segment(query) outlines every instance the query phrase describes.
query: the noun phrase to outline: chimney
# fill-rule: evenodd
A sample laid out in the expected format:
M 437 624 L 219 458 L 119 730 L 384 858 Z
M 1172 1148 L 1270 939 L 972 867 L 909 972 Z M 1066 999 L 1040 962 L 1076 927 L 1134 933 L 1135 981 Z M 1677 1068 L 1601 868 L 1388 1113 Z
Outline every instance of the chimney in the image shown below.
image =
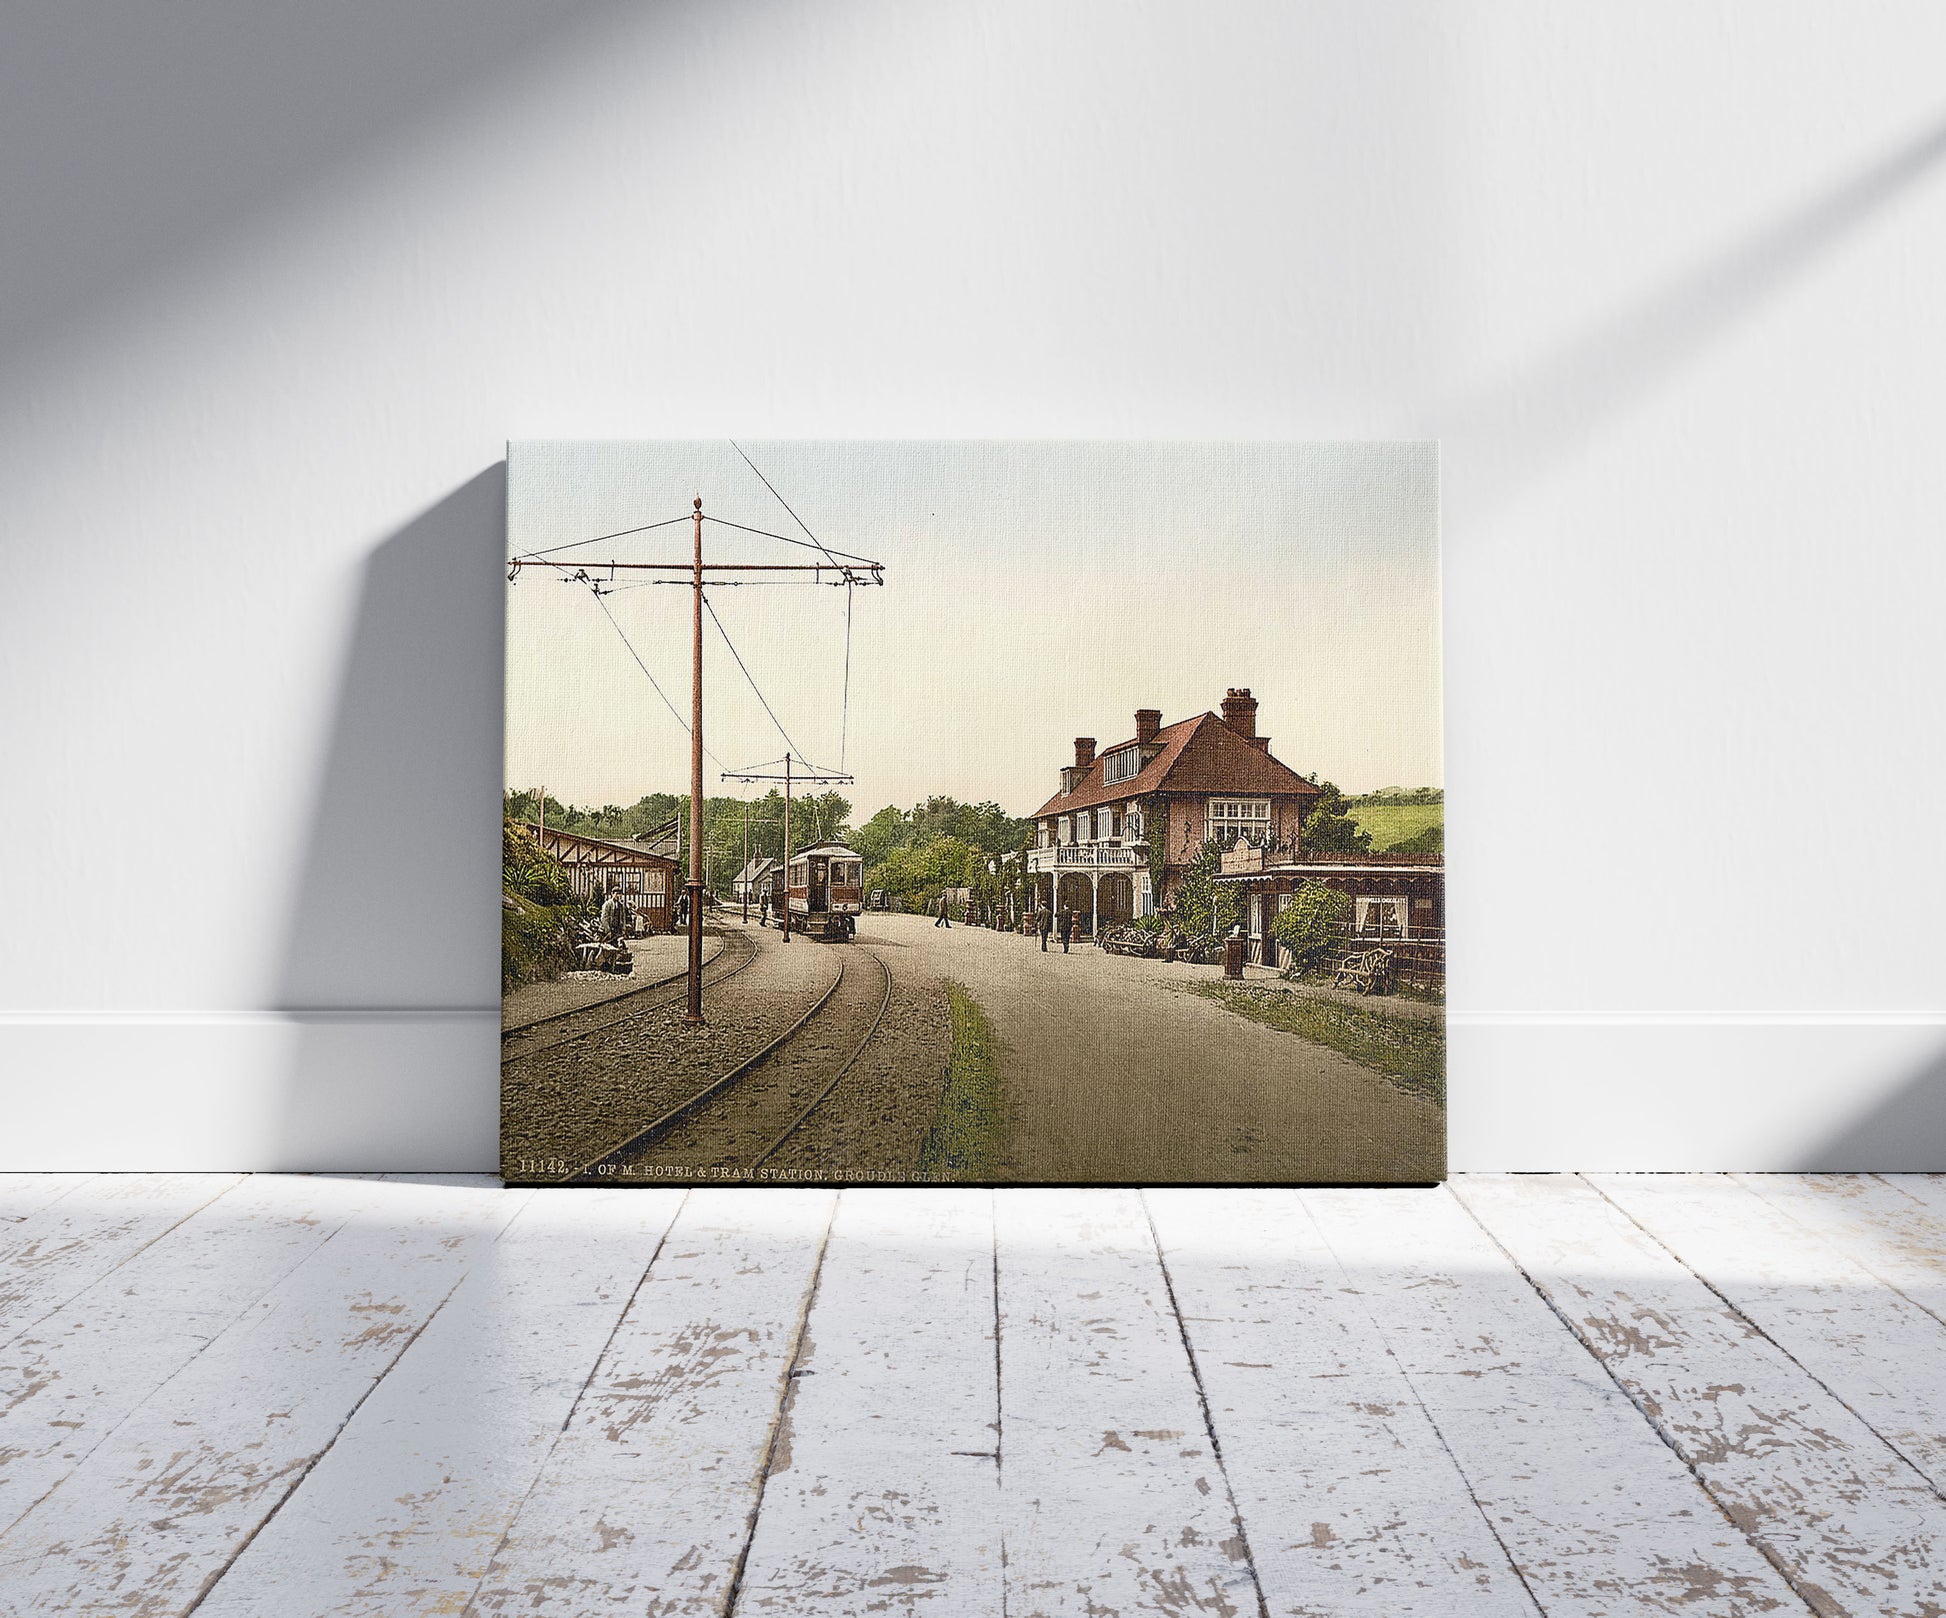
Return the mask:
M 1135 711 L 1135 739 L 1137 743 L 1145 745 L 1153 741 L 1160 728 L 1161 712 L 1156 709 L 1143 709 Z
M 1093 762 L 1095 757 L 1096 743 L 1095 738 L 1077 737 L 1074 742 L 1075 752 L 1075 768 L 1079 771 L 1086 770 Z
M 1222 718 L 1234 732 L 1248 741 L 1256 738 L 1256 713 L 1258 704 L 1248 688 L 1232 688 L 1227 691 L 1222 706 Z

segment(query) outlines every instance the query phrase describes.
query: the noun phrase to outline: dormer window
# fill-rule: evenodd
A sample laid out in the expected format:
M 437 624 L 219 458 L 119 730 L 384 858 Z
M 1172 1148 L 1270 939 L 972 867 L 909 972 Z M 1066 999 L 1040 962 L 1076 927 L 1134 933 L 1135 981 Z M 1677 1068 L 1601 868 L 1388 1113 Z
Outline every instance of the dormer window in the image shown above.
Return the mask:
M 1142 766 L 1140 747 L 1131 745 L 1106 756 L 1104 763 L 1104 783 L 1113 784 L 1129 780 L 1139 773 Z

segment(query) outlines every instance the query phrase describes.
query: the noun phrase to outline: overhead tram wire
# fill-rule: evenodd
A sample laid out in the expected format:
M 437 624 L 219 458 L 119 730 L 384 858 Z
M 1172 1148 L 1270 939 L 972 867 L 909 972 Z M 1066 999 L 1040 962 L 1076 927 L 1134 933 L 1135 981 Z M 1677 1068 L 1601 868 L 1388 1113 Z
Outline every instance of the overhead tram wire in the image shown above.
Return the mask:
M 846 574 L 879 568 L 882 564 L 855 554 L 831 549 L 820 542 L 809 542 L 742 524 L 705 513 L 704 518 L 706 522 L 803 548 L 818 550 L 829 559 L 837 557 L 857 565 L 850 569 L 841 562 L 831 561 L 832 569 Z
M 817 548 L 836 564 L 834 555 L 814 534 L 750 458 L 734 440 L 729 440 L 731 446 L 798 526 Z
M 852 637 L 852 610 L 855 592 L 848 578 L 846 592 L 846 614 L 842 689 L 840 771 L 846 769 L 848 741 L 849 684 Z
M 850 569 L 843 571 L 843 582 L 846 589 L 846 609 L 843 663 L 844 668 L 841 719 L 841 739 L 840 772 L 846 767 L 848 746 L 849 677 L 852 631 L 852 609 L 856 584 L 860 581 Z M 734 439 L 730 441 L 732 447 L 814 545 L 829 558 L 833 557 L 831 550 L 823 544 Z M 769 535 L 774 538 L 790 543 L 783 535 Z M 882 583 L 882 575 L 875 575 L 877 582 Z
M 704 605 L 725 644 L 753 692 L 792 753 L 801 758 L 805 755 L 785 729 L 747 667 L 705 592 Z
M 687 515 L 577 541 L 524 553 L 510 560 L 525 561 L 536 560 L 585 545 L 592 544 L 653 530 L 690 520 Z
M 638 667 L 686 734 L 690 733 L 690 725 L 666 694 L 603 599 L 604 592 L 598 588 L 592 588 L 595 599 Z M 703 751 L 722 769 L 726 770 L 730 767 L 705 744 Z

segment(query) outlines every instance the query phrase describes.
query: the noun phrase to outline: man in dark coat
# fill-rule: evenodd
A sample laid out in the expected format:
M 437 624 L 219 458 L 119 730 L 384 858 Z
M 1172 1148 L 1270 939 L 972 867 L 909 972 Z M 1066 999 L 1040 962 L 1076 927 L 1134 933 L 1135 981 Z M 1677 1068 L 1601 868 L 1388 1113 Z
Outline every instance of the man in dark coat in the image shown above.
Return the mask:
M 633 927 L 634 914 L 632 908 L 617 890 L 608 896 L 599 913 L 600 925 L 612 944 L 623 944 Z
M 1077 913 L 1070 907 L 1063 912 L 1061 922 L 1062 952 L 1067 954 L 1076 935 L 1078 922 Z
M 949 910 L 949 894 L 942 889 L 936 908 L 935 928 L 944 927 L 950 929 L 951 925 Z
M 1035 926 L 1039 936 L 1041 952 L 1046 952 L 1048 948 L 1048 941 L 1053 925 L 1053 915 L 1051 907 L 1042 907 L 1037 909 L 1035 920 Z

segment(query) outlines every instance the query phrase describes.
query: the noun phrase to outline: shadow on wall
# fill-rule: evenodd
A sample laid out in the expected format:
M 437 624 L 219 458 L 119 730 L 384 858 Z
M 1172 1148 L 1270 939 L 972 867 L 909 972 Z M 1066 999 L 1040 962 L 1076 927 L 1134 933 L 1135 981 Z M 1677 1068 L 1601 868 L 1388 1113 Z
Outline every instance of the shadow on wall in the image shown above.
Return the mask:
M 1496 386 L 1453 402 L 1439 422 L 1442 437 L 1458 451 L 1445 459 L 1449 509 L 1476 520 L 1491 513 L 1594 438 L 1611 422 L 1699 361 L 1712 347 L 1931 175 L 1946 158 L 1946 120 L 1935 120 L 1893 149 L 1786 212 L 1741 241 L 1605 317 L 1581 335 Z
M 578 39 L 579 26 L 622 12 L 614 0 L 574 0 L 540 6 L 528 0 L 471 0 L 465 5 L 397 5 L 388 0 L 334 0 L 326 6 L 264 6 L 257 0 L 188 0 L 168 6 L 104 6 L 61 0 L 8 9 L 8 49 L 0 55 L 0 196 L 8 222 L 7 297 L 0 313 L 0 364 L 93 318 L 104 303 L 221 250 L 229 234 L 345 169 L 382 164 L 401 137 L 437 119 L 456 99 Z
M 1800 1156 L 1789 1168 L 1801 1172 L 1939 1172 L 1946 1167 L 1946 1044 L 1940 1045 L 1885 1100 Z
M 497 1124 L 498 872 L 504 645 L 505 467 L 502 462 L 473 477 L 381 544 L 367 562 L 301 871 L 292 896 L 274 1004 L 293 1018 L 292 1049 L 273 1145 L 278 1167 L 487 1169 L 494 1161 Z M 392 1162 L 372 1147 L 381 1138 L 397 1138 L 408 1161 Z M 426 1162 L 427 1140 L 442 1142 L 440 1162 Z

